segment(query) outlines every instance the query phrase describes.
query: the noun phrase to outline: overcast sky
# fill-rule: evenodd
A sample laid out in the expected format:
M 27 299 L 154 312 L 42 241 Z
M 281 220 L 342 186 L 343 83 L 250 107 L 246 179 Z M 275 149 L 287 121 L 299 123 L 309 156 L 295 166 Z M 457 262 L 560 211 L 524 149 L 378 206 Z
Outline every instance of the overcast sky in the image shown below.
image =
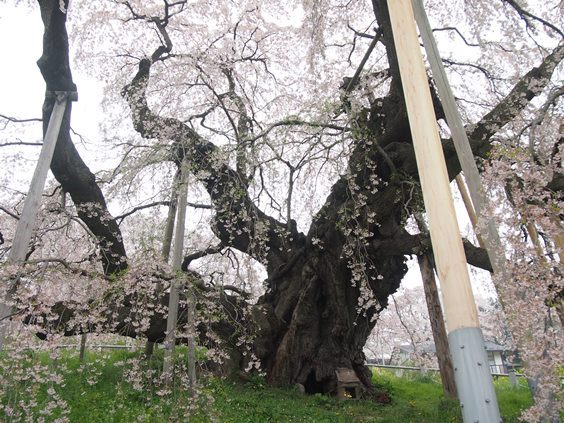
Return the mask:
M 45 85 L 36 63 L 41 55 L 43 26 L 41 20 L 38 6 L 34 6 L 32 10 L 25 6 L 16 7 L 0 3 L 0 54 L 3 64 L 0 68 L 0 113 L 5 115 L 22 119 L 41 117 L 41 109 L 44 97 Z M 85 157 L 93 171 L 100 169 L 103 164 L 97 164 L 96 155 L 98 139 L 98 127 L 101 115 L 99 106 L 102 94 L 101 84 L 92 79 L 73 71 L 73 76 L 78 86 L 79 101 L 73 104 L 72 128 L 86 138 L 87 144 L 77 145 L 82 154 L 87 154 L 92 160 Z M 42 133 L 35 130 L 20 134 L 21 141 L 39 141 Z M 28 147 L 29 152 L 33 151 L 35 147 Z

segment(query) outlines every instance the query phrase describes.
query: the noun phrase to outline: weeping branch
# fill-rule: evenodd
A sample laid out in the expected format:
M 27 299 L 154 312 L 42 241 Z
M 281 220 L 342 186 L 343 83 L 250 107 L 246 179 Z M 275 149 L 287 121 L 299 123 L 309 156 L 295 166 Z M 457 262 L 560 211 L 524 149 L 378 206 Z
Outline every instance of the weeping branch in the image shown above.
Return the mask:
M 530 27 L 531 25 L 529 18 L 539 22 L 543 25 L 549 28 L 553 31 L 560 35 L 560 37 L 564 38 L 564 33 L 558 28 L 554 25 L 547 21 L 527 11 L 520 6 L 516 1 L 512 0 L 501 0 L 505 3 L 512 7 L 526 23 L 527 27 Z
M 212 200 L 213 207 L 217 212 L 214 223 L 216 234 L 225 246 L 230 246 L 248 254 L 258 260 L 267 260 L 268 264 L 284 261 L 284 253 L 280 251 L 282 246 L 290 244 L 285 238 L 285 225 L 264 213 L 254 205 L 248 193 L 243 177 L 225 163 L 217 159 L 219 155 L 218 148 L 180 120 L 156 115 L 147 104 L 146 92 L 150 76 L 150 70 L 158 55 L 159 47 L 150 59 L 146 58 L 141 60 L 137 71 L 130 84 L 123 88 L 122 93 L 129 105 L 134 128 L 143 138 L 154 138 L 162 140 L 173 140 L 178 158 L 187 157 L 191 171 L 205 187 Z M 263 246 L 257 245 L 256 239 L 264 239 Z M 294 244 L 299 243 L 299 237 L 294 237 Z
M 547 55 L 539 66 L 533 68 L 525 74 L 506 96 L 470 130 L 468 134 L 474 154 L 484 158 L 491 148 L 491 138 L 501 129 L 519 115 L 530 102 L 534 98 L 543 92 L 549 84 L 554 71 L 558 65 L 564 59 L 564 42 L 561 42 L 552 52 L 551 54 Z

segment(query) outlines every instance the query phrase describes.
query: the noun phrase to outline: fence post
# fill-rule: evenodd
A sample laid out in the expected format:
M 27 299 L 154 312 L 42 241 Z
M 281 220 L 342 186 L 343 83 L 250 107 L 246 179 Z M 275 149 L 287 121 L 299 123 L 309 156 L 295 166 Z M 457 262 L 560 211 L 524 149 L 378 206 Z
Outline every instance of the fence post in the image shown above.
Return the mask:
M 513 366 L 510 366 L 508 370 L 508 376 L 511 386 L 515 388 L 518 384 L 515 370 Z
M 86 349 L 87 335 L 88 334 L 84 333 L 82 334 L 81 335 L 80 343 L 79 362 L 82 363 L 84 362 L 85 351 Z

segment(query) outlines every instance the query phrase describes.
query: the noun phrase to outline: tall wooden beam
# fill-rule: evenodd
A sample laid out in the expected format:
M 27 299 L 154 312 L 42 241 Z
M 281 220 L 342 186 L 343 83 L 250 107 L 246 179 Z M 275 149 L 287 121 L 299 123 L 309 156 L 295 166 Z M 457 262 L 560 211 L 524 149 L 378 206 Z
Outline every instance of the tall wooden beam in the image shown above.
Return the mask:
M 181 265 L 183 256 L 183 252 L 187 203 L 187 170 L 183 161 L 180 170 L 180 181 L 178 185 L 179 192 L 177 209 L 172 266 L 176 274 L 171 283 L 170 288 L 166 335 L 164 345 L 165 350 L 164 352 L 163 371 L 166 382 L 170 384 L 172 379 L 175 343 L 176 343 L 176 330 L 178 314 L 180 291 Z
M 176 172 L 173 178 L 170 203 L 168 210 L 161 252 L 162 257 L 165 262 L 169 260 L 172 243 L 172 238 L 173 238 L 178 196 L 178 184 L 180 181 L 181 171 L 181 167 L 179 167 Z M 145 342 L 144 354 L 146 358 L 151 357 L 154 351 L 155 342 L 148 340 Z M 156 284 L 155 291 L 159 297 L 163 293 L 162 284 L 160 281 Z
M 167 331 L 165 341 L 165 351 L 163 367 L 163 371 L 166 383 L 171 385 L 174 367 L 174 351 L 176 340 L 176 332 L 180 294 L 180 290 L 184 285 L 185 277 L 181 273 L 181 267 L 183 258 L 185 226 L 187 206 L 188 171 L 184 160 L 180 168 L 180 179 L 178 188 L 179 192 L 178 197 L 177 214 L 172 265 L 176 275 L 171 283 L 169 299 L 169 307 L 167 319 Z M 185 285 L 186 297 L 188 302 L 187 311 L 188 341 L 188 374 L 190 386 L 193 388 L 196 382 L 195 363 L 194 315 L 195 311 L 194 296 L 191 287 Z
M 448 343 L 448 338 L 438 290 L 431 259 L 429 252 L 417 257 L 423 284 L 429 318 L 431 326 L 441 378 L 444 393 L 446 397 L 453 399 L 457 399 L 457 392 L 453 366 Z M 428 236 L 429 232 L 421 213 L 416 213 L 415 217 L 418 227 L 421 233 Z
M 23 210 L 17 225 L 12 246 L 8 258 L 8 262 L 21 264 L 25 260 L 35 223 L 44 187 L 57 141 L 67 102 L 78 99 L 76 93 L 61 91 L 49 93 L 55 97 L 55 103 L 49 121 L 38 160 L 24 204 Z M 7 329 L 5 319 L 14 313 L 10 303 L 12 298 L 15 281 L 7 288 L 7 295 L 4 302 L 0 302 L 0 349 L 2 349 Z
M 478 217 L 473 206 L 473 204 L 461 174 L 458 174 L 455 179 L 458 188 L 460 193 L 468 215 L 477 239 L 478 243 L 481 248 L 485 248 L 485 245 L 481 236 L 479 232 L 478 221 Z
M 439 96 L 452 137 L 456 152 L 467 183 L 473 205 L 478 216 L 487 204 L 483 191 L 480 176 L 470 144 L 444 68 L 424 7 L 422 0 L 412 0 L 415 17 L 427 55 Z M 505 262 L 505 255 L 494 220 L 489 219 L 482 225 L 478 224 L 478 233 L 482 232 L 487 235 L 482 238 L 495 274 L 500 281 L 508 278 Z
M 36 168 L 33 175 L 29 190 L 26 197 L 22 213 L 18 222 L 11 250 L 9 256 L 9 261 L 16 263 L 24 262 L 34 226 L 37 213 L 40 205 L 42 193 L 47 177 L 65 110 L 68 97 L 66 92 L 56 94 L 56 101 L 49 122 Z
M 418 261 L 424 289 L 427 307 L 432 330 L 438 364 L 444 393 L 446 397 L 453 399 L 457 399 L 457 393 L 453 366 L 448 343 L 448 339 L 436 282 L 432 266 L 428 254 L 418 255 Z
M 438 275 L 441 286 L 450 347 L 455 367 L 456 382 L 465 422 L 500 422 L 500 415 L 480 328 L 464 252 L 449 185 L 449 179 L 443 154 L 431 97 L 415 24 L 415 18 L 410 0 L 388 0 L 388 6 L 398 61 L 425 205 L 429 222 L 431 237 Z

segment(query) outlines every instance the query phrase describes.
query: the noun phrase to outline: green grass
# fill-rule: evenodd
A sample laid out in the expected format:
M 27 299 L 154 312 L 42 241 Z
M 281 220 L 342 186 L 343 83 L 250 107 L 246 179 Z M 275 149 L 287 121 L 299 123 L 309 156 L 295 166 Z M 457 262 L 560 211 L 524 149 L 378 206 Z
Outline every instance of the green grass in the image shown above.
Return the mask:
M 365 400 L 342 401 L 322 395 L 305 396 L 292 389 L 278 389 L 266 387 L 260 378 L 252 378 L 246 385 L 238 385 L 219 379 L 202 380 L 202 393 L 198 401 L 190 403 L 186 389 L 177 389 L 169 396 L 158 395 L 162 386 L 154 382 L 161 363 L 159 354 L 143 367 L 146 377 L 139 381 L 136 388 L 123 374 L 134 365 L 135 353 L 115 351 L 107 354 L 91 353 L 86 356 L 86 364 L 79 363 L 76 353 L 65 352 L 56 360 L 49 359 L 46 354 L 30 354 L 23 360 L 28 369 L 44 366 L 45 374 L 58 373 L 63 377 L 58 381 L 42 381 L 35 383 L 31 380 L 10 382 L 17 372 L 5 367 L 0 372 L 4 380 L 3 386 L 12 386 L 3 391 L 2 404 L 16 407 L 19 401 L 36 400 L 31 406 L 32 414 L 21 420 L 38 421 L 41 413 L 52 398 L 53 391 L 68 403 L 68 419 L 72 422 L 162 422 L 171 421 L 244 423 L 291 422 L 365 422 L 422 423 L 461 422 L 458 404 L 444 399 L 439 381 L 434 376 L 397 377 L 392 372 L 380 370 L 374 372 L 374 381 L 378 388 L 391 393 L 392 403 L 384 405 Z M 529 392 L 527 388 L 512 388 L 506 380 L 495 382 L 504 422 L 515 422 L 522 409 L 532 404 Z M 44 421 L 53 421 L 62 415 L 60 409 L 55 409 Z M 18 421 L 0 411 L 0 421 Z
M 391 391 L 394 405 L 397 410 L 397 414 L 391 414 L 388 418 L 394 417 L 402 422 L 462 422 L 458 403 L 444 397 L 438 373 L 423 376 L 416 374 L 409 377 L 397 377 L 391 370 L 375 370 L 373 379 L 375 384 L 380 385 Z M 494 383 L 502 416 L 504 423 L 517 422 L 521 411 L 533 405 L 529 389 L 523 385 L 514 389 L 506 378 L 498 378 Z M 394 421 L 390 419 L 385 421 Z

